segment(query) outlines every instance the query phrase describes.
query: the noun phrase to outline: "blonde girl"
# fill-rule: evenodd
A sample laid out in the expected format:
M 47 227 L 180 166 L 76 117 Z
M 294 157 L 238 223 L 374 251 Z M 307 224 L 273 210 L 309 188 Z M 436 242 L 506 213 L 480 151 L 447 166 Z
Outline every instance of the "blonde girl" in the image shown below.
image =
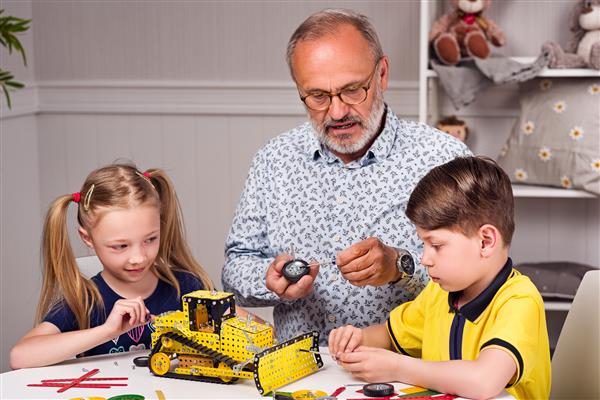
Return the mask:
M 178 201 L 171 181 L 162 170 L 154 169 L 141 172 L 132 164 L 114 164 L 93 171 L 87 178 L 79 192 L 57 198 L 50 207 L 46 216 L 43 234 L 43 255 L 44 261 L 43 284 L 36 317 L 37 325 L 22 338 L 11 351 L 10 362 L 13 368 L 33 367 L 53 364 L 78 355 L 92 355 L 150 348 L 151 316 L 170 310 L 180 309 L 180 295 L 194 290 L 214 288 L 209 277 L 192 255 L 184 239 L 184 230 Z M 85 244 L 94 250 L 103 266 L 103 271 L 87 280 L 78 269 L 67 231 L 67 212 L 71 202 L 76 204 L 80 235 Z

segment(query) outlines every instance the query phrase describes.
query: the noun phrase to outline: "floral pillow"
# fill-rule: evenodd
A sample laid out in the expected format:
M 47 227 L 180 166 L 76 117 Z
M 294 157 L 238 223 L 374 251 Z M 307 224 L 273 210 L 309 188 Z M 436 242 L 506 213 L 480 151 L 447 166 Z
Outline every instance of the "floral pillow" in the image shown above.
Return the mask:
M 522 84 L 520 88 L 521 111 L 518 119 L 506 144 L 502 150 L 498 161 L 515 183 L 554 186 L 570 189 L 581 189 L 600 195 L 600 78 L 568 78 L 542 79 L 538 78 Z

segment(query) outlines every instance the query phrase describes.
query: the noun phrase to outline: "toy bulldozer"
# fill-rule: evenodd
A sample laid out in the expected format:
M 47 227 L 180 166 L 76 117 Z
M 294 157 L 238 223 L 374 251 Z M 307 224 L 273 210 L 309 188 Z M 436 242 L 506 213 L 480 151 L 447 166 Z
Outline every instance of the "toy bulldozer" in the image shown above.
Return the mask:
M 154 323 L 156 330 L 152 334 L 152 348 L 147 364 L 153 375 L 218 383 L 232 383 L 239 378 L 254 379 L 257 388 L 261 395 L 265 394 L 314 372 L 323 366 L 320 355 L 309 351 L 318 351 L 318 332 L 306 333 L 280 344 L 274 343 L 272 326 L 236 316 L 234 295 L 230 293 L 213 291 L 198 290 L 182 296 L 182 311 L 171 311 L 158 315 Z

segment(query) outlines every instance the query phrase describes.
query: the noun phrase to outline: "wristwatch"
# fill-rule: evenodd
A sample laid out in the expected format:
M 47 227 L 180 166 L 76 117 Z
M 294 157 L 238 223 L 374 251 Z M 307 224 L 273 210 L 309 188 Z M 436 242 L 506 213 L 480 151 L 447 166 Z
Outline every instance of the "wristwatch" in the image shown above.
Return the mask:
M 415 266 L 414 261 L 411 255 L 408 251 L 401 249 L 397 249 L 398 257 L 396 261 L 396 267 L 400 273 L 400 277 L 396 280 L 390 282 L 390 284 L 394 284 L 405 278 L 410 277 L 414 274 Z

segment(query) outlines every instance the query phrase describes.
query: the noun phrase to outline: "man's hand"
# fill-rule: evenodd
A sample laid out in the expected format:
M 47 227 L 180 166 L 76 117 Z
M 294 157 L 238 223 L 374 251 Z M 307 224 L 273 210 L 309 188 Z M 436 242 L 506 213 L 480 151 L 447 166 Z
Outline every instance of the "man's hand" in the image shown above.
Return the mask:
M 381 286 L 397 279 L 400 275 L 396 266 L 396 262 L 398 255 L 395 249 L 384 244 L 377 238 L 371 237 L 352 245 L 338 254 L 336 260 L 337 265 L 344 278 L 352 284 L 356 286 Z
M 310 264 L 310 273 L 301 278 L 296 284 L 289 281 L 283 276 L 282 271 L 283 265 L 294 258 L 288 254 L 279 254 L 270 265 L 266 274 L 266 285 L 268 289 L 275 293 L 281 298 L 285 300 L 296 300 L 307 296 L 313 289 L 313 284 L 319 271 L 319 264 L 315 263 Z
M 338 364 L 351 373 L 357 379 L 372 383 L 375 382 L 389 382 L 398 381 L 398 375 L 401 371 L 401 361 L 404 356 L 385 349 L 361 346 L 351 352 L 341 353 L 338 358 Z

